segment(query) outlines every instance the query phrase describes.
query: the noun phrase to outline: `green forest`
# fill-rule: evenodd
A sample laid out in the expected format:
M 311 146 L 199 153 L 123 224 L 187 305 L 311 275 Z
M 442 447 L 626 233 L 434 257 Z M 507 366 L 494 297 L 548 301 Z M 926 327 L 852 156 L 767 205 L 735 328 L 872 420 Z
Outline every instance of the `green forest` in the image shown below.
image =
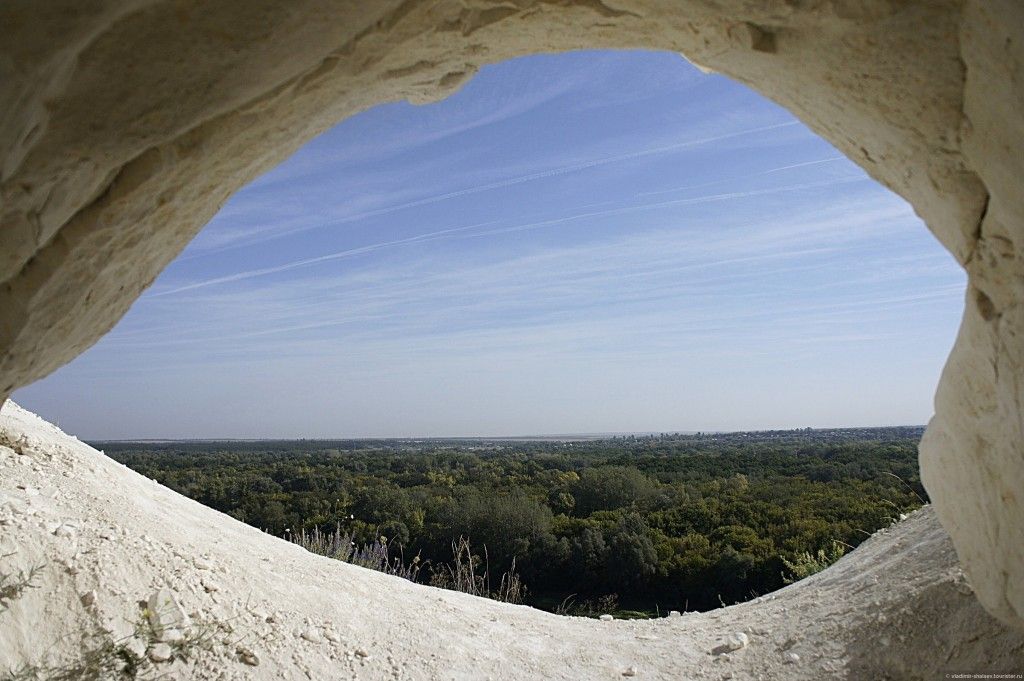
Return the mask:
M 917 473 L 918 427 L 750 432 L 744 433 L 631 436 L 594 440 L 366 440 L 102 442 L 91 443 L 117 460 L 187 496 L 274 535 L 303 542 L 311 536 L 342 538 L 361 552 L 382 552 L 410 579 L 447 586 L 457 561 L 470 553 L 489 583 L 482 592 L 498 594 L 501 575 L 514 575 L 520 587 L 513 598 L 541 608 L 575 614 L 614 610 L 621 616 L 643 616 L 675 610 L 704 610 L 753 598 L 821 569 L 881 528 L 927 501 Z

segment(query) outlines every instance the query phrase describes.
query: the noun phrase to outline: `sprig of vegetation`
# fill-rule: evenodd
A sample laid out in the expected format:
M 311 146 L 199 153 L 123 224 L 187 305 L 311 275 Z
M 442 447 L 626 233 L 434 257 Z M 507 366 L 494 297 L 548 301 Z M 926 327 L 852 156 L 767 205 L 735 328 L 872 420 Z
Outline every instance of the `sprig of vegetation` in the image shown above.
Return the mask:
M 598 617 L 602 614 L 613 614 L 620 611 L 618 594 L 606 594 L 599 597 L 580 601 L 576 601 L 576 594 L 571 594 L 555 608 L 555 613 L 568 616 L 591 617 Z
M 22 570 L 12 573 L 0 573 L 0 613 L 7 611 L 10 602 L 21 597 L 26 590 L 36 588 L 34 581 L 45 567 L 45 563 L 41 563 L 31 566 L 27 571 Z M 0 556 L 0 560 L 16 554 L 12 553 Z
M 474 555 L 468 538 L 462 537 L 452 543 L 452 551 L 453 557 L 451 562 L 432 565 L 430 581 L 431 586 L 452 590 L 514 604 L 519 604 L 524 601 L 527 590 L 516 570 L 515 557 L 512 560 L 510 569 L 502 574 L 496 591 L 491 588 L 491 576 L 486 547 L 484 557 Z
M 126 681 L 165 679 L 159 668 L 145 653 L 163 641 L 151 623 L 146 610 L 142 610 L 131 634 L 117 639 L 97 624 L 82 633 L 77 656 L 73 660 L 38 664 L 23 664 L 0 677 L 4 681 L 108 681 L 115 679 Z M 212 650 L 215 633 L 215 626 L 201 623 L 181 632 L 181 638 L 166 643 L 171 651 L 170 659 L 190 659 L 202 652 Z M 137 639 L 142 641 L 142 655 L 132 642 Z
M 790 584 L 822 571 L 840 559 L 845 554 L 845 547 L 838 542 L 833 541 L 829 549 L 819 549 L 813 556 L 809 551 L 798 554 L 794 560 L 783 558 L 783 563 L 788 573 L 783 573 L 783 580 L 784 584 Z
M 381 536 L 375 541 L 360 545 L 356 545 L 354 532 L 344 532 L 339 524 L 332 533 L 325 533 L 315 527 L 308 531 L 303 529 L 291 538 L 293 542 L 313 553 L 406 579 L 416 582 L 423 564 L 418 555 L 406 564 L 400 546 L 397 555 L 391 556 L 388 537 Z

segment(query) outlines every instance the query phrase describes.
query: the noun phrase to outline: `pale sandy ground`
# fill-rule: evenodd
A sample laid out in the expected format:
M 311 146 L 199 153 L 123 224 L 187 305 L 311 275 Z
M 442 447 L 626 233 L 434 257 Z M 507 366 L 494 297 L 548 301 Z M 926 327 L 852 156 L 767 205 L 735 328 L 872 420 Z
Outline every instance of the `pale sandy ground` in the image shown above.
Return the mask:
M 179 679 L 725 679 L 940 679 L 957 672 L 1024 672 L 1024 634 L 1005 629 L 978 607 L 945 534 L 928 508 L 877 534 L 829 570 L 756 601 L 703 614 L 636 622 L 568 618 L 418 585 L 313 555 L 181 496 L 128 469 L 8 401 L 0 416 L 0 574 L 45 564 L 35 583 L 0 614 L 0 675 L 23 664 L 55 664 L 76 660 L 84 632 L 99 640 L 122 639 L 150 658 L 155 642 L 127 639 L 141 615 L 140 601 L 165 588 L 191 616 L 187 631 L 209 633 L 213 644 L 190 659 L 154 663 L 140 676 Z M 747 634 L 748 646 L 719 656 L 710 651 L 739 631 Z M 173 625 L 173 608 L 161 614 Z

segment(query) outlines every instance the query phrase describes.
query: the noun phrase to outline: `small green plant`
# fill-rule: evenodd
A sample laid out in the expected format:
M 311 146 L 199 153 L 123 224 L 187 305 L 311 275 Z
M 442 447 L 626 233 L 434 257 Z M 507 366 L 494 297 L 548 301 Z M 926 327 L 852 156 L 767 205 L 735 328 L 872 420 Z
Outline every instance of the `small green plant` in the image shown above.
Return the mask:
M 845 545 L 833 540 L 827 549 L 820 549 L 814 554 L 807 552 L 800 554 L 792 561 L 783 557 L 783 562 L 789 574 L 782 573 L 784 584 L 791 584 L 823 570 L 839 560 L 845 554 Z
M 643 611 L 622 608 L 617 594 L 607 594 L 594 598 L 576 601 L 576 594 L 572 594 L 564 599 L 554 610 L 555 614 L 566 616 L 570 616 L 596 618 L 605 614 L 613 615 L 617 619 L 649 619 L 653 617 L 660 617 L 660 614 Z
M 103 633 L 94 632 L 83 636 L 81 643 L 81 653 L 78 660 L 63 664 L 24 665 L 10 672 L 4 677 L 4 681 L 100 681 L 108 679 L 137 679 L 149 661 L 139 657 L 125 646 L 119 645 Z
M 143 608 L 132 633 L 122 638 L 115 638 L 97 625 L 88 632 L 83 633 L 79 646 L 81 652 L 74 661 L 60 663 L 24 664 L 0 677 L 4 681 L 78 681 L 137 680 L 162 678 L 158 666 L 145 654 L 161 641 L 148 616 L 148 611 Z M 171 652 L 169 659 L 190 659 L 198 653 L 212 649 L 215 626 L 199 625 L 185 631 L 180 639 L 167 643 Z
M 36 588 L 34 581 L 44 568 L 45 564 L 41 563 L 32 566 L 27 571 L 21 570 L 15 573 L 6 573 L 0 572 L 0 613 L 6 612 L 10 602 L 19 598 L 27 589 Z M 0 556 L 0 559 L 16 555 L 12 553 Z
M 593 598 L 575 602 L 572 595 L 563 601 L 556 610 L 556 614 L 583 617 L 598 617 L 603 614 L 615 614 L 620 612 L 619 599 L 617 594 L 612 593 Z

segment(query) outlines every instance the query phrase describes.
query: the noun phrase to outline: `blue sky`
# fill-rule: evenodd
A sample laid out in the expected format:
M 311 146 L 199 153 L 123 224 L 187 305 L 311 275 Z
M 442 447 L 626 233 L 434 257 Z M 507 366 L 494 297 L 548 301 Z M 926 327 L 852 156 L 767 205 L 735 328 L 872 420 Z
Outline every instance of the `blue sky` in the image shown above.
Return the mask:
M 485 68 L 459 92 L 436 105 L 383 104 L 343 122 L 237 193 L 104 339 L 69 365 L 15 395 L 17 401 L 85 438 L 185 437 L 431 436 L 742 429 L 924 423 L 930 416 L 932 394 L 959 320 L 965 277 L 903 200 L 881 187 L 783 109 L 722 76 L 703 74 L 675 54 L 643 52 L 587 52 L 524 58 Z

